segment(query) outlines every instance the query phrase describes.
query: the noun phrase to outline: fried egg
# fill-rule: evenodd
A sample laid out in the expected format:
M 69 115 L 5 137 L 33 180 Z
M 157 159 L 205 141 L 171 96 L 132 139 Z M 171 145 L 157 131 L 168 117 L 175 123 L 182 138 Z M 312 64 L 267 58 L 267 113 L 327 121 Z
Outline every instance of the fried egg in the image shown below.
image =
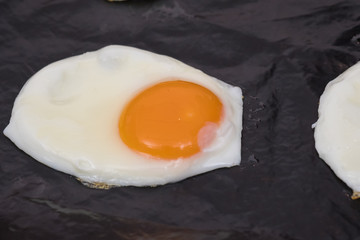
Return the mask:
M 241 155 L 242 105 L 242 93 L 240 88 L 232 86 L 172 58 L 131 47 L 114 45 L 92 52 L 58 61 L 43 68 L 27 81 L 15 101 L 9 125 L 4 129 L 4 134 L 14 142 L 18 147 L 38 161 L 54 169 L 74 176 L 86 183 L 113 186 L 154 186 L 179 181 L 192 176 L 219 168 L 240 165 Z
M 328 164 L 338 177 L 344 181 L 353 191 L 353 198 L 358 198 L 360 191 L 360 113 L 360 63 L 357 63 L 335 79 L 328 83 L 320 99 L 320 103 L 318 111 L 319 115 L 319 119 L 315 125 L 315 131 L 314 135 L 315 139 L 316 147 L 320 157 Z

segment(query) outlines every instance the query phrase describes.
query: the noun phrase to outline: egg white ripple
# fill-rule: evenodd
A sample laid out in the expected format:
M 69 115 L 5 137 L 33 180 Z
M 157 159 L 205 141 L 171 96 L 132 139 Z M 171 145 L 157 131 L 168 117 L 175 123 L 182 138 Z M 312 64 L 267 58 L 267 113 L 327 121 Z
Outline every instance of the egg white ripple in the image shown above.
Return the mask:
M 147 186 L 160 185 L 181 180 L 191 176 L 224 167 L 229 167 L 240 164 L 241 154 L 242 106 L 242 93 L 240 87 L 234 87 L 204 73 L 173 58 L 126 46 L 112 45 L 96 51 L 58 61 L 43 68 L 27 81 L 15 101 L 10 122 L 4 132 L 18 147 L 38 161 L 52 168 L 75 176 L 86 182 L 123 186 Z M 142 90 L 157 83 L 170 80 L 182 80 L 202 85 L 216 94 L 224 105 L 224 119 L 216 134 L 216 139 L 203 151 L 187 159 L 176 159 L 169 161 L 148 158 L 131 150 L 122 142 L 118 132 L 118 121 L 122 110 L 129 100 Z

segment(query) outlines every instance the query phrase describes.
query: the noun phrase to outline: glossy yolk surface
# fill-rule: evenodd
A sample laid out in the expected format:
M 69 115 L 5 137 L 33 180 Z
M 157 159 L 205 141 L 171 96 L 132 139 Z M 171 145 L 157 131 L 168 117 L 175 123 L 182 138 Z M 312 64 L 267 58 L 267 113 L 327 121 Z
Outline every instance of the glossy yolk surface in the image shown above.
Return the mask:
M 120 137 L 128 147 L 138 152 L 144 153 L 156 158 L 165 159 L 175 159 L 188 157 L 197 153 L 205 146 L 211 142 L 222 116 L 222 104 L 217 96 L 207 89 L 199 85 L 192 83 L 178 80 L 159 83 L 146 89 L 129 102 L 123 111 L 120 117 L 119 124 Z

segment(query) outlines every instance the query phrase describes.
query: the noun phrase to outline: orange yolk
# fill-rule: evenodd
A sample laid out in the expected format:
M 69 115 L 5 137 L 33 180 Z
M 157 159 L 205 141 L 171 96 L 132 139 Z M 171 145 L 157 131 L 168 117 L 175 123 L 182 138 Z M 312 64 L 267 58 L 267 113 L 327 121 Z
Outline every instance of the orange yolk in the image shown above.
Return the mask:
M 121 114 L 119 122 L 119 128 L 120 136 L 124 143 L 130 148 L 138 152 L 144 153 L 156 158 L 167 159 L 173 159 L 189 157 L 201 151 L 201 148 L 209 144 L 214 137 L 222 116 L 223 107 L 218 97 L 209 90 L 199 85 L 192 83 L 178 80 L 176 81 L 169 81 L 160 83 L 146 89 L 129 102 Z

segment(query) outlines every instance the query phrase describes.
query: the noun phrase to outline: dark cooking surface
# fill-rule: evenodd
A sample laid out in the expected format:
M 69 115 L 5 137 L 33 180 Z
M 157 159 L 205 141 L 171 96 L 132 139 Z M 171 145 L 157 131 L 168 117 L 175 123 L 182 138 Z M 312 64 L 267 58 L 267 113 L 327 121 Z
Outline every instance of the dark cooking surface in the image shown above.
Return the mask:
M 244 94 L 244 123 L 241 166 L 217 170 L 176 183 L 154 188 L 117 188 L 106 191 L 86 188 L 72 177 L 44 166 L 25 154 L 1 134 L 0 159 L 0 239 L 205 239 L 267 239 L 297 239 L 360 239 L 360 200 L 350 200 L 351 192 L 318 157 L 315 150 L 311 124 L 316 121 L 318 99 L 327 83 L 357 61 L 360 56 L 360 2 L 337 0 L 231 0 L 175 0 L 143 1 L 135 0 L 119 3 L 108 3 L 102 0 L 22 1 L 0 0 L 0 80 L 1 131 L 9 121 L 13 101 L 26 80 L 37 71 L 49 63 L 70 56 L 97 49 L 110 44 L 120 44 L 133 46 L 174 57 L 224 81 L 242 87 Z

